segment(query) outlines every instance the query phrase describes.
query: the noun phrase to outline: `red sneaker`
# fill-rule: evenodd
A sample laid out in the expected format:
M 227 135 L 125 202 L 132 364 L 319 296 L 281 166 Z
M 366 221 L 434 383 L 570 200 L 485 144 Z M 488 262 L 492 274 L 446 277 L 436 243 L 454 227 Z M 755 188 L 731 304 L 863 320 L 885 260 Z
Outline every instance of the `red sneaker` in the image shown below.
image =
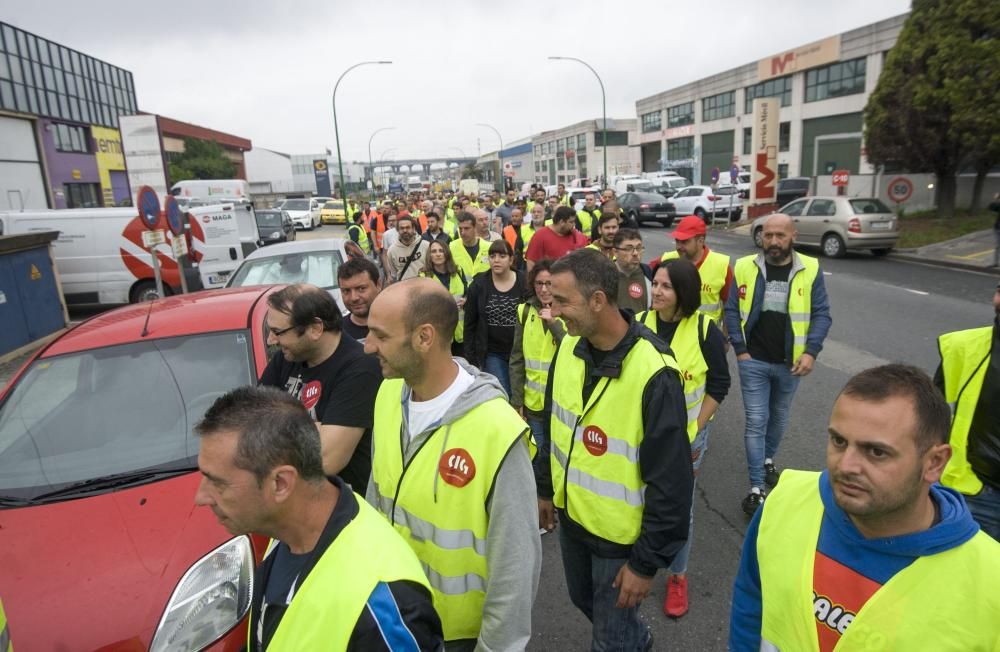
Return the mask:
M 679 618 L 685 615 L 689 611 L 687 581 L 686 577 L 676 576 L 668 576 L 666 590 L 667 588 L 667 594 L 664 606 L 664 613 L 668 616 L 674 618 Z

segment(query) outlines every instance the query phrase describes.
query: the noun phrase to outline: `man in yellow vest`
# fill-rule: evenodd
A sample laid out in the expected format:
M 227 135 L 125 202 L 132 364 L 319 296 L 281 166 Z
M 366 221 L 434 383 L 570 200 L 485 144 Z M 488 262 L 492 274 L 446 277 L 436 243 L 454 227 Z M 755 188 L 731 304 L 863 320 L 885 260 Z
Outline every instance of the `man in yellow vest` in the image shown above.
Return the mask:
M 455 263 L 470 282 L 475 275 L 490 270 L 488 254 L 490 243 L 478 236 L 476 218 L 471 212 L 461 211 L 457 215 L 459 238 L 450 242 L 449 246 Z
M 451 343 L 459 317 L 455 299 L 436 279 L 420 278 L 397 283 L 381 293 L 370 311 L 366 351 L 376 356 L 386 377 L 377 397 L 372 476 L 366 499 L 379 509 L 410 545 L 425 568 L 443 628 L 447 650 L 524 650 L 531 636 L 531 612 L 541 565 L 541 545 L 536 512 L 526 508 L 534 500 L 534 486 L 526 424 L 507 403 L 507 397 L 497 380 L 451 355 Z
M 552 316 L 561 317 L 569 334 L 560 343 L 549 375 L 544 406 L 548 431 L 538 471 L 539 525 L 548 530 L 554 529 L 556 508 L 561 523 L 560 544 L 570 601 L 592 622 L 592 650 L 652 650 L 652 636 L 638 614 L 640 602 L 648 595 L 656 569 L 668 567 L 687 541 L 693 481 L 685 399 L 677 363 L 667 344 L 617 306 L 618 274 L 614 264 L 597 251 L 579 248 L 552 263 Z
M 938 339 L 941 363 L 935 376 L 935 383 L 942 391 L 952 411 L 950 442 L 953 454 L 942 478 L 942 483 L 963 493 L 973 516 L 985 532 L 1000 542 L 1000 283 L 993 296 L 994 325 L 944 334 Z
M 571 195 L 566 192 L 565 184 L 559 183 L 557 186 L 557 192 L 556 196 L 558 205 L 573 207 L 571 200 Z
M 0 602 L 0 652 L 13 652 L 13 648 L 9 626 L 2 602 Z
M 734 278 L 724 310 L 726 330 L 737 357 L 741 389 L 745 413 L 745 442 L 751 490 L 742 502 L 742 510 L 751 517 L 766 498 L 765 485 L 774 487 L 780 475 L 773 461 L 788 422 L 791 403 L 801 378 L 810 373 L 831 325 L 830 309 L 822 273 L 816 259 L 796 252 L 793 247 L 797 233 L 789 216 L 777 214 L 767 219 L 763 228 L 763 253 L 741 257 L 735 265 Z
M 255 571 L 250 607 L 247 650 L 349 650 L 353 651 L 438 649 L 442 641 L 441 622 L 433 607 L 430 585 L 416 556 L 382 517 L 336 476 L 324 476 L 319 436 L 313 421 L 301 402 L 278 389 L 263 387 L 243 387 L 231 391 L 217 399 L 194 429 L 200 440 L 198 463 L 202 476 L 195 498 L 196 505 L 210 507 L 223 527 L 235 536 L 254 532 L 272 538 L 263 560 Z
M 951 456 L 948 406 L 925 372 L 909 365 L 893 364 L 868 369 L 850 379 L 835 402 L 829 422 L 825 472 L 788 471 L 749 524 L 732 600 L 729 645 L 731 651 L 935 650 L 1000 650 L 1000 545 L 979 529 L 958 491 L 937 484 Z
M 723 319 L 723 306 L 728 297 L 733 275 L 729 256 L 710 250 L 706 243 L 706 226 L 704 220 L 696 216 L 692 215 L 682 218 L 670 236 L 675 240 L 675 251 L 663 253 L 660 262 L 681 257 L 686 258 L 698 268 L 701 281 L 701 302 L 700 311 L 712 318 L 725 334 Z

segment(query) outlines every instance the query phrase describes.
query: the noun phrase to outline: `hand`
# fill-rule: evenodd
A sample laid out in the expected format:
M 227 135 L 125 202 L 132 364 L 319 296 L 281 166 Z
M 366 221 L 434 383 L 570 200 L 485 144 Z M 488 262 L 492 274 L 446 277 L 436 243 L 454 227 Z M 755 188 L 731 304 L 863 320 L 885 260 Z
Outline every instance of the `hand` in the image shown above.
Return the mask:
M 539 523 L 539 527 L 544 529 L 548 532 L 551 532 L 555 529 L 557 522 L 554 505 L 551 500 L 542 499 L 538 499 Z
M 743 361 L 750 360 L 752 359 L 749 353 L 745 353 L 737 355 L 737 361 Z
M 791 370 L 791 375 L 796 376 L 805 376 L 809 374 L 813 367 L 815 359 L 813 356 L 807 353 L 803 353 L 795 364 Z
M 553 319 L 550 307 L 544 307 L 539 310 L 539 315 L 543 322 L 550 323 Z
M 466 302 L 466 299 L 463 297 L 456 300 L 456 304 L 459 309 L 463 309 Z
M 638 606 L 649 593 L 653 578 L 647 578 L 634 573 L 626 562 L 619 571 L 613 583 L 613 588 L 621 588 L 615 608 L 632 608 Z

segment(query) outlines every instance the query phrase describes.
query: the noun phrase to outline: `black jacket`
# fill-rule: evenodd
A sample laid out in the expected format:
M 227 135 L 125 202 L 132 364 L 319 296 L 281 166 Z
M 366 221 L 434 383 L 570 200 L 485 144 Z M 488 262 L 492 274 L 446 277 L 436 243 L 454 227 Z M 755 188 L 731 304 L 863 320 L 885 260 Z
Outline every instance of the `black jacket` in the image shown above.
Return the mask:
M 488 327 L 485 314 L 486 304 L 489 294 L 492 290 L 492 271 L 485 271 L 475 275 L 467 290 L 464 308 L 464 351 L 466 360 L 473 365 L 482 369 L 488 349 Z M 516 278 L 514 287 L 521 290 L 521 303 L 528 298 L 526 282 L 526 275 L 520 271 L 514 269 Z M 515 327 L 511 326 L 512 333 Z

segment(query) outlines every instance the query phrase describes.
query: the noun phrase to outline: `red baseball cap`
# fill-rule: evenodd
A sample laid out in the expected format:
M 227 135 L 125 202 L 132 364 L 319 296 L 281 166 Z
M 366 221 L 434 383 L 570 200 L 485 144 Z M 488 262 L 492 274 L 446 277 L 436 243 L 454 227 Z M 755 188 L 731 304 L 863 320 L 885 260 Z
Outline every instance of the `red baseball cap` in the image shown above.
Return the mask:
M 692 214 L 681 219 L 674 231 L 671 233 L 671 237 L 676 240 L 685 241 L 697 236 L 706 234 L 706 226 L 704 220 Z

